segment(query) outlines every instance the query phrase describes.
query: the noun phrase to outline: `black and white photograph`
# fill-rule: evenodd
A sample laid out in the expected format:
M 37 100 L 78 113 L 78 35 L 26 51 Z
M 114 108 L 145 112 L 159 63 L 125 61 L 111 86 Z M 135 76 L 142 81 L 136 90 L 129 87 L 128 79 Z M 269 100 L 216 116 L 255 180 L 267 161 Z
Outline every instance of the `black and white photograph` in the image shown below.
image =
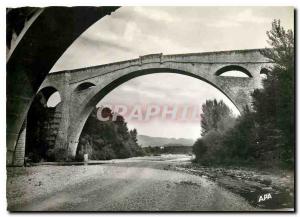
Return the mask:
M 6 6 L 6 27 L 1 27 L 6 33 L 6 99 L 3 103 L 6 107 L 6 151 L 3 156 L 6 160 L 6 174 L 1 177 L 6 180 L 6 207 L 8 213 L 41 211 L 46 212 L 249 212 L 296 212 L 296 188 L 296 97 L 295 28 L 297 9 L 293 5 L 270 6 L 175 6 L 102 6 L 99 0 L 99 5 L 66 7 L 57 5 L 39 7 L 32 5 Z

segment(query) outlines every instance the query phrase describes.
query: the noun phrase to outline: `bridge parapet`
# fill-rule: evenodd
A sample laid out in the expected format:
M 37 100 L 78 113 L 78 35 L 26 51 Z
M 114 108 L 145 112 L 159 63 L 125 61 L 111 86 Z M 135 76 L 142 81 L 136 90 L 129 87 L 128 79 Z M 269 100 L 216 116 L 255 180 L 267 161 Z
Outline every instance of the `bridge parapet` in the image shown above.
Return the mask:
M 251 50 L 244 50 L 226 51 L 214 52 L 196 53 L 184 54 L 164 55 L 161 53 L 152 54 L 141 56 L 139 58 L 126 61 L 123 61 L 96 66 L 66 71 L 70 74 L 70 79 L 71 83 L 76 83 L 91 79 L 91 78 L 104 75 L 109 73 L 113 73 L 122 70 L 127 70 L 131 67 L 145 67 L 152 64 L 158 64 L 159 62 L 158 68 L 168 67 L 172 64 L 188 64 L 201 66 L 215 66 L 211 68 L 220 68 L 226 65 L 235 65 L 244 66 L 251 69 L 251 70 L 255 69 L 259 66 L 271 64 L 272 63 L 261 54 L 261 49 L 255 49 Z M 57 73 L 63 73 L 62 71 Z
M 159 54 L 154 54 L 144 55 L 139 57 L 140 63 L 141 65 L 145 63 L 161 63 L 163 55 L 162 53 L 157 53 Z
M 195 53 L 181 54 L 163 55 L 163 57 L 162 62 L 169 61 L 183 62 L 198 63 L 205 63 L 212 64 L 221 63 L 219 64 L 226 63 L 269 63 L 270 61 L 261 54 L 261 50 L 264 50 L 262 49 L 252 49 L 248 50 L 243 50 L 223 51 L 211 52 Z

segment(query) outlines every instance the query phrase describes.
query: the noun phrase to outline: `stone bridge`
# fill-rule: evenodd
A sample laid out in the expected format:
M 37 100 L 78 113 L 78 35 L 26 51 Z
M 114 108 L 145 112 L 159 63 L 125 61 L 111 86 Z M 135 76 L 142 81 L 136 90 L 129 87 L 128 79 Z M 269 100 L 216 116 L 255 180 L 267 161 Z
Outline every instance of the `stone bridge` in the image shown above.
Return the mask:
M 65 150 L 65 159 L 71 159 L 75 157 L 78 143 L 81 132 L 88 117 L 99 101 L 112 90 L 119 85 L 133 78 L 148 74 L 165 72 L 182 74 L 196 78 L 206 82 L 212 85 L 226 95 L 241 112 L 246 105 L 251 106 L 251 92 L 255 89 L 261 87 L 261 74 L 265 74 L 268 67 L 272 64 L 269 60 L 262 56 L 260 50 L 257 49 L 253 50 L 241 50 L 171 55 L 155 54 L 141 56 L 136 59 L 108 64 L 79 69 L 55 72 L 48 75 L 38 90 L 38 94 L 43 96 L 45 103 L 52 93 L 58 91 L 62 100 L 55 108 L 55 123 L 49 123 L 53 127 L 48 128 L 56 134 L 51 137 L 52 146 L 56 149 Z M 221 74 L 231 70 L 241 71 L 249 77 L 234 77 L 220 76 Z M 16 151 L 24 149 L 25 145 L 18 141 L 19 147 Z

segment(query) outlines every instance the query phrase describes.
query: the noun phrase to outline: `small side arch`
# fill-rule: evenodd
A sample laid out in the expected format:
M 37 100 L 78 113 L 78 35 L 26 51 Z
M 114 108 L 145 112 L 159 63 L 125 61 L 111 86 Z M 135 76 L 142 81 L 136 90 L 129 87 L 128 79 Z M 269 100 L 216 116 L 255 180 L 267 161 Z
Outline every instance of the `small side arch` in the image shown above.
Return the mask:
M 61 116 L 61 100 L 59 92 L 55 87 L 51 86 L 46 86 L 39 91 L 36 95 L 31 105 L 27 114 L 26 125 L 25 155 L 27 157 L 34 162 L 39 162 L 42 160 L 51 160 L 51 156 L 49 154 L 49 150 L 53 149 L 55 144 L 55 140 L 58 133 L 58 129 Z
M 223 67 L 220 69 L 216 71 L 215 75 L 220 76 L 224 73 L 231 71 L 237 71 L 241 72 L 246 75 L 251 78 L 253 77 L 251 73 L 246 69 L 243 67 L 236 65 L 229 65 L 224 67 Z
M 56 107 L 61 101 L 61 97 L 59 92 L 56 88 L 51 86 L 47 86 L 40 90 L 36 96 L 36 99 L 40 101 L 41 104 L 45 107 Z
M 268 76 L 270 72 L 270 70 L 266 68 L 261 68 L 260 73 L 260 74 L 264 74 L 264 75 Z
M 76 93 L 77 92 L 79 92 L 87 89 L 92 88 L 95 86 L 96 86 L 96 85 L 90 82 L 85 82 L 80 84 L 75 88 Z
M 262 79 L 267 79 L 268 75 L 269 77 L 270 70 L 266 68 L 261 68 L 260 73 L 261 80 Z

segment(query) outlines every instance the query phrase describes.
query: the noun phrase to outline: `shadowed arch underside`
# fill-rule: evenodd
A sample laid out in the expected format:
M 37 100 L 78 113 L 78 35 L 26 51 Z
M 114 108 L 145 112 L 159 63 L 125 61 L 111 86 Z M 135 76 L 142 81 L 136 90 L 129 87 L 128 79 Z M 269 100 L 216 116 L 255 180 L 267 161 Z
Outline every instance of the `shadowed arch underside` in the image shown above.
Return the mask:
M 103 17 L 116 10 L 119 7 L 49 7 L 38 10 L 36 15 L 31 15 L 32 19 L 24 27 L 21 31 L 16 41 L 16 45 L 9 53 L 6 66 L 7 72 L 6 98 L 7 98 L 6 108 L 7 112 L 6 114 L 7 126 L 6 132 L 7 154 L 7 165 L 13 165 L 16 150 L 16 145 L 20 134 L 23 132 L 21 128 L 26 117 L 30 105 L 40 86 L 53 66 L 63 53 L 73 42 L 77 37 L 91 25 Z M 14 12 L 12 8 L 9 13 Z M 24 151 L 20 151 L 21 156 Z M 18 165 L 14 164 L 16 166 L 20 166 L 24 164 Z M 7 25 L 11 26 L 9 22 Z
M 236 65 L 228 65 L 230 66 L 226 66 L 220 69 L 215 73 L 217 76 L 221 76 L 224 73 L 231 71 L 239 71 L 243 73 L 249 77 L 252 77 L 251 73 L 246 69 L 243 67 Z
M 61 120 L 59 114 L 61 114 L 61 109 L 60 102 L 54 106 L 49 106 L 48 103 L 50 97 L 57 92 L 59 97 L 59 93 L 56 88 L 51 86 L 47 86 L 40 90 L 34 99 L 31 105 L 27 115 L 26 124 L 26 134 L 25 155 L 33 161 L 36 162 L 43 160 L 48 161 L 53 160 L 53 156 L 49 156 L 50 150 L 54 148 L 58 126 L 57 123 Z
M 95 86 L 96 85 L 90 82 L 85 82 L 80 84 L 76 87 L 75 91 L 81 91 L 91 88 Z

